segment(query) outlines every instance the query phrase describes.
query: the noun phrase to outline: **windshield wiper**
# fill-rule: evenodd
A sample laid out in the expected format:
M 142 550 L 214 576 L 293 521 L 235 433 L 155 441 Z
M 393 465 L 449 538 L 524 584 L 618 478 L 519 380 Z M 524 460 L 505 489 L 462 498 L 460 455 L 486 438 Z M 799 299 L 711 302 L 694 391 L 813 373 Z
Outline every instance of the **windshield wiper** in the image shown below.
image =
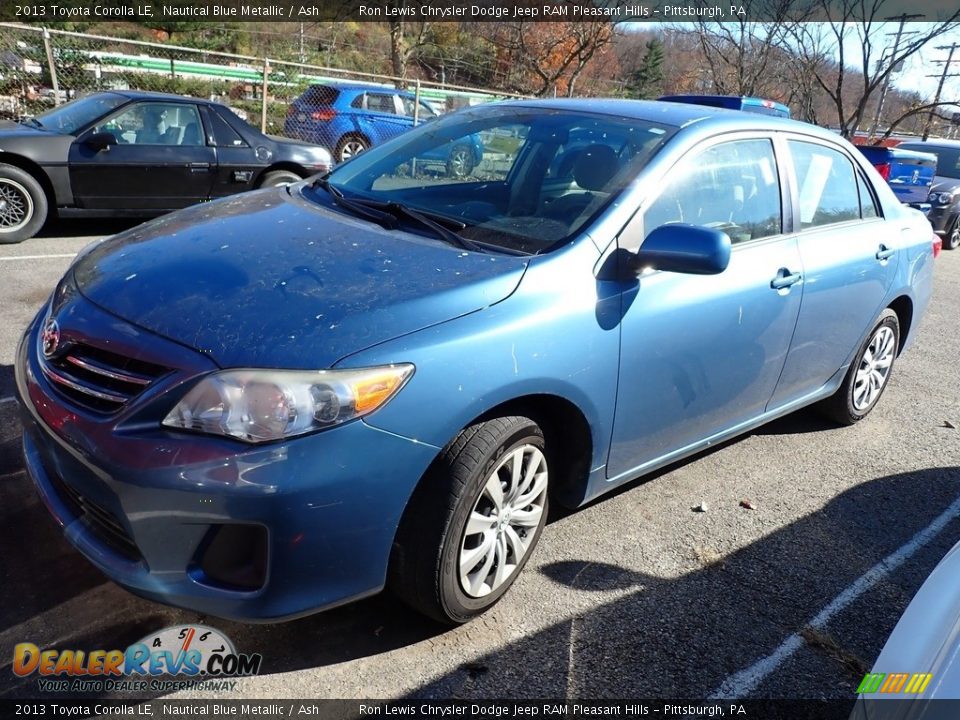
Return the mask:
M 347 199 L 340 190 L 325 178 L 319 178 L 310 185 L 315 188 L 319 187 L 327 191 L 331 196 L 335 204 L 351 212 L 356 215 L 372 221 L 388 229 L 397 229 L 397 219 L 393 214 Z
M 482 246 L 458 234 L 453 228 L 460 230 L 466 228 L 466 224 L 445 216 L 421 210 L 415 210 L 401 203 L 393 201 L 387 202 L 363 199 L 357 202 L 369 207 L 403 216 L 418 223 L 431 230 L 439 237 L 447 242 L 463 249 L 478 252 L 488 252 Z M 448 227 L 441 223 L 452 226 Z
M 37 128 L 43 129 L 42 123 L 35 118 L 27 118 L 21 122 L 23 123 Z

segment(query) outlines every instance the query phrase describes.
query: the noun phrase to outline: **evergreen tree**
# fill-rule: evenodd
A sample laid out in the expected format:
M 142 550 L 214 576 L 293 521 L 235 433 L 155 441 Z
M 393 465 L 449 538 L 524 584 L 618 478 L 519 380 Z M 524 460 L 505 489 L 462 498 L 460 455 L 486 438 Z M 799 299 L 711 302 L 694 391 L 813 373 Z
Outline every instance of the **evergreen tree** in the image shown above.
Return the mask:
M 661 40 L 655 37 L 647 42 L 645 46 L 646 50 L 644 57 L 639 67 L 631 73 L 627 82 L 626 90 L 629 97 L 641 99 L 649 99 L 658 97 L 662 94 L 664 75 L 664 46 Z

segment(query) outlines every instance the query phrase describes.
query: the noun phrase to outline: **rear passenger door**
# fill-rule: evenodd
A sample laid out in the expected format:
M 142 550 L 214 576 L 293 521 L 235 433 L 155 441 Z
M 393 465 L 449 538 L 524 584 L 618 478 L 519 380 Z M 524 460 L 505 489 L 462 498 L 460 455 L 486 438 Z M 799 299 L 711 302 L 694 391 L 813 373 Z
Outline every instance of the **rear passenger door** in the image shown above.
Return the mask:
M 883 219 L 869 182 L 847 153 L 838 146 L 808 138 L 785 140 L 785 157 L 795 191 L 794 208 L 800 253 L 804 268 L 804 291 L 802 308 L 782 376 L 770 405 L 772 409 L 815 392 L 831 379 L 844 364 L 881 310 L 898 263 L 896 229 Z
M 412 127 L 412 117 L 408 118 L 403 114 L 399 97 L 395 93 L 387 92 L 367 92 L 363 97 L 364 112 L 360 117 L 361 128 L 374 145 L 379 144 L 393 138 Z

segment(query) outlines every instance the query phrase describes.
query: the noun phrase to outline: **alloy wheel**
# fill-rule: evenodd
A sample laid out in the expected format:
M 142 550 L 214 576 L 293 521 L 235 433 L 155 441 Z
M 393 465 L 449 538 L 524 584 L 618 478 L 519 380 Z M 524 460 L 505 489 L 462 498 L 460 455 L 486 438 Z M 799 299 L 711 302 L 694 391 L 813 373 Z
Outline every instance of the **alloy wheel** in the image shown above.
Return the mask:
M 32 218 L 34 210 L 33 201 L 27 189 L 19 183 L 9 178 L 0 178 L 0 231 L 7 232 L 13 232 L 25 226 Z
M 461 587 L 468 597 L 479 598 L 499 589 L 514 573 L 533 542 L 542 523 L 548 483 L 548 472 L 546 458 L 540 449 L 529 443 L 516 448 L 504 457 L 490 474 L 482 487 L 467 521 L 464 531 L 458 561 Z
M 875 333 L 861 358 L 854 382 L 852 398 L 854 408 L 858 411 L 862 411 L 870 407 L 880 395 L 887 381 L 896 351 L 896 338 L 893 330 L 884 324 Z

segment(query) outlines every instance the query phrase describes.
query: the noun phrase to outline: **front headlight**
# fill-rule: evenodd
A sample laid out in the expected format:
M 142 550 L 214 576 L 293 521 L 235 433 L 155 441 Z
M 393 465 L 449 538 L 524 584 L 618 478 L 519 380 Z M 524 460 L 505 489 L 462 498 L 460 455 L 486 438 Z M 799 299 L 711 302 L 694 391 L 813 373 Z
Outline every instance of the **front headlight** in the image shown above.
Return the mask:
M 950 205 L 954 200 L 954 195 L 950 192 L 932 192 L 929 197 L 929 201 L 934 204 L 943 205 Z
M 226 436 L 253 443 L 273 441 L 327 428 L 367 415 L 383 405 L 400 390 L 415 370 L 411 363 L 360 369 L 307 371 L 241 369 L 216 372 L 203 378 L 171 411 L 162 422 L 164 426 Z

